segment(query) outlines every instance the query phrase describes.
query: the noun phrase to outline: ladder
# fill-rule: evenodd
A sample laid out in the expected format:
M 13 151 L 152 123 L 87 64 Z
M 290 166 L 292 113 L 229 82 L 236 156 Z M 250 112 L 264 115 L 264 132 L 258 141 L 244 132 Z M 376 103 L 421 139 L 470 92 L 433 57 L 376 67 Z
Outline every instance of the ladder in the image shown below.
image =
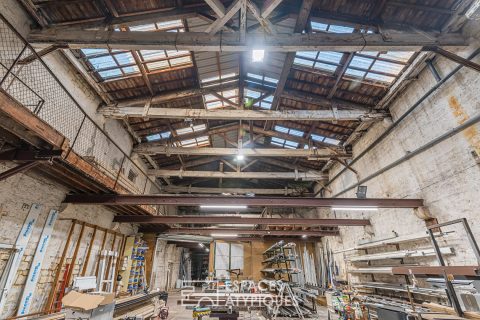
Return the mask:
M 113 287 L 114 285 L 115 273 L 116 265 L 118 254 L 116 251 L 106 250 L 102 250 L 100 254 L 99 261 L 99 271 L 97 281 L 97 291 L 101 292 L 105 292 L 112 293 L 114 289 Z

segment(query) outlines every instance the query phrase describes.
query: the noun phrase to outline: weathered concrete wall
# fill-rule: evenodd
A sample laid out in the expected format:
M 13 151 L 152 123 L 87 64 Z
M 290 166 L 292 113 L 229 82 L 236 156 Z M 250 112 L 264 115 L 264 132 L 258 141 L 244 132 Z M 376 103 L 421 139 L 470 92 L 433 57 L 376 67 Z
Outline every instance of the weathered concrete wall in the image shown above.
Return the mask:
M 42 205 L 42 212 L 35 226 L 16 278 L 15 284 L 8 296 L 6 308 L 0 312 L 0 319 L 12 314 L 17 306 L 43 226 L 48 213 L 52 209 L 58 209 L 60 213 L 47 249 L 47 254 L 44 259 L 39 280 L 30 312 L 36 312 L 42 310 L 45 305 L 61 255 L 63 251 L 72 219 L 76 219 L 105 228 L 110 229 L 114 227 L 113 221 L 114 213 L 104 207 L 96 206 L 60 205 L 68 190 L 33 172 L 28 172 L 24 174 L 18 174 L 0 182 L 0 244 L 14 244 L 30 208 L 34 202 Z M 86 228 L 79 248 L 78 257 L 73 273 L 75 275 L 82 269 L 90 239 L 93 233 L 93 228 Z M 86 275 L 94 275 L 96 263 L 103 239 L 103 232 L 98 231 L 92 246 L 91 257 L 87 269 Z M 67 257 L 72 257 L 74 248 L 80 233 L 80 225 L 76 225 L 68 251 Z M 116 228 L 118 232 L 125 234 L 132 234 L 137 231 L 128 224 L 121 224 Z M 0 259 L 0 268 L 2 270 L 9 255 L 1 250 Z M 108 235 L 106 242 L 106 248 L 110 248 L 114 235 Z M 4 171 L 13 165 L 1 162 L 0 171 Z M 116 238 L 114 249 L 120 244 L 120 237 Z M 66 263 L 71 263 L 71 259 L 67 259 Z
M 364 183 L 368 188 L 368 198 L 422 198 L 433 216 L 440 222 L 444 222 L 463 217 L 467 218 L 475 235 L 479 238 L 480 232 L 480 224 L 478 220 L 478 209 L 480 205 L 480 166 L 472 154 L 472 150 L 480 155 L 480 124 L 459 133 L 416 156 Z M 461 124 L 480 113 L 480 80 L 479 73 L 467 68 L 463 68 L 425 101 L 411 114 L 406 117 L 392 133 L 352 166 L 359 172 L 360 180 L 372 174 Z M 426 231 L 424 221 L 414 215 L 413 209 L 379 209 L 378 212 L 332 212 L 319 209 L 320 216 L 334 216 L 340 218 L 370 218 L 372 227 L 341 227 L 341 237 L 327 239 L 335 251 L 353 247 L 361 240 L 388 238 L 392 236 L 392 231 L 402 236 Z M 413 83 L 391 104 L 390 109 L 394 122 L 426 92 L 434 86 L 436 82 L 429 70 L 425 69 Z M 446 259 L 451 264 L 462 265 L 477 264 L 463 233 L 459 232 L 450 236 L 444 244 L 455 247 L 456 254 Z M 353 152 L 356 156 L 370 145 L 390 125 L 385 122 L 376 124 L 354 145 Z M 357 183 L 356 175 L 350 171 L 346 171 L 330 185 L 331 192 L 327 192 L 327 197 L 334 195 Z M 442 58 L 437 59 L 435 64 L 442 76 L 446 75 L 458 65 Z M 457 53 L 466 58 L 479 46 L 477 42 L 466 50 Z M 429 242 L 404 244 L 400 248 L 416 248 Z M 345 276 L 345 267 L 342 255 L 337 255 L 337 261 L 341 266 L 342 272 Z M 426 265 L 436 265 L 436 259 L 417 260 Z M 340 194 L 340 197 L 355 197 L 355 190 Z M 331 178 L 343 168 L 336 166 L 331 172 Z M 480 63 L 480 55 L 472 61 Z

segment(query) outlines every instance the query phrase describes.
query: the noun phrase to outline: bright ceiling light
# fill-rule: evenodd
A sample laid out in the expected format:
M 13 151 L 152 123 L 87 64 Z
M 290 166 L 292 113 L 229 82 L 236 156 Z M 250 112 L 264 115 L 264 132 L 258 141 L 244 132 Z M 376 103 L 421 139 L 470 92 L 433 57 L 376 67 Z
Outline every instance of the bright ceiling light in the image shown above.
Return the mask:
M 245 205 L 201 205 L 200 208 L 203 209 L 246 209 L 249 207 Z
M 340 211 L 378 211 L 378 207 L 332 207 L 331 209 L 333 210 Z
M 206 247 L 203 245 L 205 244 L 200 243 L 199 242 L 199 246 L 202 248 Z
M 243 161 L 245 158 L 246 157 L 242 154 L 237 154 L 236 156 L 236 160 L 239 161 Z
M 265 52 L 264 50 L 252 50 L 252 62 L 263 62 L 264 58 Z
M 302 235 L 302 238 L 305 239 L 309 236 L 306 235 Z
M 238 235 L 236 234 L 226 234 L 216 233 L 212 233 L 211 236 L 214 237 L 232 237 L 230 238 L 238 237 Z

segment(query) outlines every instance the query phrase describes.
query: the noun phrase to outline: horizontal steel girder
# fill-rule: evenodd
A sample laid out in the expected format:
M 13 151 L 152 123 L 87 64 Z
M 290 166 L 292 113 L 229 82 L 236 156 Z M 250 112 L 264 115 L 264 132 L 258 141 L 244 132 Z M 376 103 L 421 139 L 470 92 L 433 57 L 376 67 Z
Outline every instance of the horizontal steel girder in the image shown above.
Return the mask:
M 367 207 L 392 208 L 415 208 L 423 206 L 423 199 L 367 199 L 345 198 L 305 198 L 283 197 L 254 197 L 188 196 L 152 195 L 123 195 L 101 194 L 73 194 L 66 196 L 64 203 L 88 204 L 115 205 L 142 205 L 140 204 L 161 205 L 192 206 L 207 205 L 236 205 L 257 206 L 280 207 Z
M 262 230 L 242 229 L 238 229 L 210 228 L 212 229 L 204 228 L 172 228 L 163 232 L 169 234 L 179 234 L 212 235 L 210 234 L 232 235 L 236 234 L 243 235 L 249 235 L 290 236 L 334 236 L 339 235 L 339 231 L 330 231 L 290 230 Z
M 320 226 L 363 226 L 370 225 L 370 221 L 366 219 L 320 219 L 298 218 L 246 218 L 235 216 L 150 216 L 142 216 L 138 215 L 126 216 L 121 215 L 114 218 L 115 222 L 149 224 L 226 224 L 251 225 L 255 224 L 262 225 L 297 225 Z

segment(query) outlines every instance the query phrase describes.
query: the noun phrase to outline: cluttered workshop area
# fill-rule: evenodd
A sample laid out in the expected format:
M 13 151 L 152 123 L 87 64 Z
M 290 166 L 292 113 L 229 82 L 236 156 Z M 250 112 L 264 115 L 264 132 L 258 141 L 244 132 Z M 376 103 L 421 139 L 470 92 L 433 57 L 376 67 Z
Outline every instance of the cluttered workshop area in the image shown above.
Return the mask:
M 480 89 L 480 0 L 1 0 L 0 5 L 0 319 L 11 320 L 210 320 L 435 320 L 480 319 Z

